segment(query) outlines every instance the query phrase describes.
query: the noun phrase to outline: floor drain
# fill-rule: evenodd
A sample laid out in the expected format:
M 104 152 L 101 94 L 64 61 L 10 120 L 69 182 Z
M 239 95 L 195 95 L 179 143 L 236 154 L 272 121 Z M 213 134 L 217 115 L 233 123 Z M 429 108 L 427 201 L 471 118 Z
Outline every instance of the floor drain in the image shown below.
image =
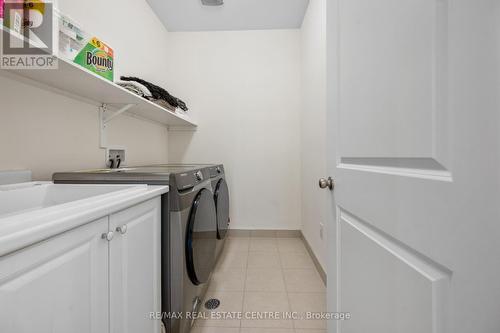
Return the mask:
M 220 304 L 220 300 L 216 299 L 210 299 L 205 302 L 205 308 L 209 310 L 213 310 L 218 308 Z

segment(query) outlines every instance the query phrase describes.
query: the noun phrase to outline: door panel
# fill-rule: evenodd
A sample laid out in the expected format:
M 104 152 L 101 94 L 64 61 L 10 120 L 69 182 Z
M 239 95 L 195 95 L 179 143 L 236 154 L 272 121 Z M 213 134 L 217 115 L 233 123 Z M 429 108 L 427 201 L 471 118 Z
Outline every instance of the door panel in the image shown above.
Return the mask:
M 102 333 L 108 331 L 108 242 L 100 238 L 108 229 L 108 220 L 104 218 L 11 254 L 0 258 L 0 332 L 28 333 L 32 332 L 49 333 Z
M 161 235 L 160 228 L 160 199 L 157 198 L 110 216 L 110 228 L 115 231 L 115 236 L 110 245 L 110 274 L 111 288 L 110 292 L 111 298 L 111 332 L 127 333 L 144 332 L 160 332 L 160 320 L 150 319 L 150 312 L 161 312 L 160 297 L 160 239 Z M 123 226 L 126 226 L 126 230 L 123 234 Z M 120 227 L 122 232 L 116 229 Z
M 447 9 L 445 0 L 381 0 L 368 2 L 363 0 L 340 0 L 339 5 L 339 17 L 341 28 L 339 39 L 339 48 L 341 65 L 339 69 L 341 95 L 338 121 L 340 150 L 339 155 L 341 162 L 349 165 L 401 167 L 407 169 L 445 169 L 448 148 L 446 99 Z
M 426 332 L 441 333 L 496 332 L 500 330 L 500 320 L 497 314 L 500 304 L 500 261 L 499 257 L 500 217 L 500 129 L 498 87 L 500 81 L 499 32 L 500 2 L 492 0 L 469 1 L 465 0 L 327 0 L 328 80 L 329 169 L 336 182 L 332 203 L 335 218 L 329 231 L 329 239 L 334 240 L 329 246 L 329 310 L 351 312 L 351 320 L 329 323 L 331 332 Z
M 337 259 L 341 264 L 339 279 L 341 283 L 340 303 L 343 309 L 356 309 L 355 317 L 343 323 L 343 330 L 349 332 L 383 331 L 389 333 L 414 333 L 442 331 L 445 321 L 445 305 L 448 301 L 448 289 L 450 285 L 451 272 L 441 267 L 428 258 L 399 242 L 383 232 L 374 228 L 371 224 L 364 222 L 344 211 L 340 211 L 339 232 L 341 241 Z M 362 304 L 357 302 L 363 298 Z

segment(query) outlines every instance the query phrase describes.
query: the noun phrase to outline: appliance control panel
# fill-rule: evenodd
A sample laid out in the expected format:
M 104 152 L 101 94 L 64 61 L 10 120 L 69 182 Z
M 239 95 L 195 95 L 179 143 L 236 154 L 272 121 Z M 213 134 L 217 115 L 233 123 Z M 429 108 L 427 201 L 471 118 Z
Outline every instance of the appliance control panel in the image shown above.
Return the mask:
M 215 178 L 220 177 L 223 173 L 224 175 L 224 169 L 223 165 L 216 165 L 218 166 L 214 166 L 210 167 L 210 177 Z
M 209 178 L 209 171 L 204 169 L 200 170 L 195 170 L 177 174 L 175 176 L 176 185 L 178 190 L 185 190 L 193 187 L 204 181 L 205 179 Z

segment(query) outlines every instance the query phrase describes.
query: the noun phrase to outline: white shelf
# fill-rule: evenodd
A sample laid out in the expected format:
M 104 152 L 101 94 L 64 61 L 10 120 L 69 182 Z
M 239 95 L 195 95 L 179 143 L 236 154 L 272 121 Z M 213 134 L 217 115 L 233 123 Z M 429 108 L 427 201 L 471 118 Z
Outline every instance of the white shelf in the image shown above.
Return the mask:
M 197 126 L 189 117 L 183 114 L 172 112 L 121 87 L 116 84 L 73 63 L 59 57 L 58 62 L 58 69 L 35 70 L 17 69 L 12 70 L 0 69 L 1 73 L 13 78 L 18 77 L 24 82 L 62 94 L 98 105 L 106 104 L 112 107 L 115 106 L 119 108 L 125 105 L 134 104 L 127 112 L 149 120 L 169 126 L 192 128 Z

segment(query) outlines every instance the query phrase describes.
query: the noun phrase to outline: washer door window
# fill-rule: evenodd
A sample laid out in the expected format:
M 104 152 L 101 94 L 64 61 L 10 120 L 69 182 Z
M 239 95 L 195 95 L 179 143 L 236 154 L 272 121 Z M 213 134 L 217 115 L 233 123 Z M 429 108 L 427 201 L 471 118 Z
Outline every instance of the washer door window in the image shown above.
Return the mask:
M 217 238 L 221 240 L 225 238 L 228 230 L 229 224 L 229 193 L 227 184 L 224 179 L 220 179 L 216 186 L 214 197 L 216 206 L 217 218 Z
M 193 284 L 198 285 L 207 282 L 215 264 L 216 230 L 216 211 L 214 201 L 211 192 L 206 189 L 202 189 L 197 195 L 193 203 L 190 213 L 186 239 L 186 252 L 187 268 L 188 274 Z

